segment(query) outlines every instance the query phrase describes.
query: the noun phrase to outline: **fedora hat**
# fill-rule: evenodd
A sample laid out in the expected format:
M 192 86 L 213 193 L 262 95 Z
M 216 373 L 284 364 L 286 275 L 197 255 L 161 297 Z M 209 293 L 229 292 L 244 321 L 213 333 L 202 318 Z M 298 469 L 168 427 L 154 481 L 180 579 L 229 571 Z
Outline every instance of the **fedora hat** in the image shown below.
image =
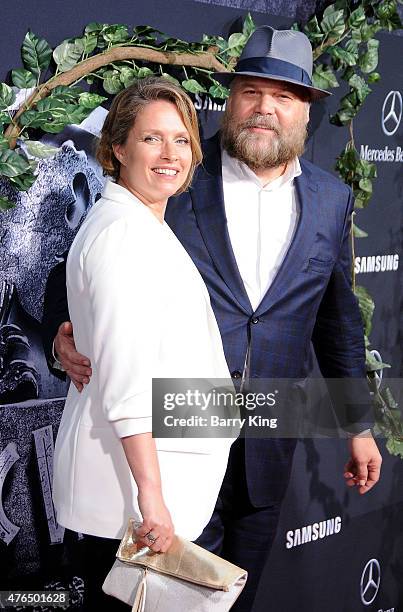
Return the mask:
M 235 76 L 251 76 L 289 82 L 308 90 L 311 100 L 316 100 L 331 95 L 328 91 L 313 86 L 312 81 L 313 58 L 311 45 L 306 35 L 301 32 L 292 30 L 277 30 L 268 25 L 259 27 L 252 33 L 243 50 L 234 71 L 229 73 L 221 72 L 215 72 L 213 75 L 215 79 L 224 85 L 228 86 Z

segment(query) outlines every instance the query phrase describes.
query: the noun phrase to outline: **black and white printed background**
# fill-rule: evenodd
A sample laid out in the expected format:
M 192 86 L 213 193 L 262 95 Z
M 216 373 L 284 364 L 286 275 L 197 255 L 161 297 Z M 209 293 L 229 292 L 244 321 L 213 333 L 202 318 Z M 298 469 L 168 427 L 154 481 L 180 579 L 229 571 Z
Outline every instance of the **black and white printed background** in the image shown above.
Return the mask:
M 0 226 L 0 344 L 12 346 L 12 361 L 0 376 L 0 588 L 69 588 L 73 607 L 78 610 L 83 587 L 80 551 L 85 539 L 79 534 L 65 533 L 55 520 L 50 491 L 53 441 L 61 415 L 67 386 L 49 374 L 38 337 L 47 274 L 69 246 L 87 210 L 99 196 L 103 180 L 92 156 L 93 133 L 101 120 L 100 116 L 80 127 L 72 127 L 51 140 L 60 150 L 54 158 L 40 162 L 39 178 L 28 194 L 22 194 L 16 209 L 2 215 Z M 344 487 L 342 473 L 347 454 L 345 441 L 305 440 L 298 444 L 291 482 L 284 505 L 278 535 L 259 588 L 254 612 L 278 611 L 341 612 L 398 610 L 403 601 L 403 462 L 389 456 L 380 440 L 384 461 L 382 482 L 364 499 Z M 402 307 L 402 245 L 403 135 L 402 102 L 403 91 L 402 38 L 397 35 L 381 35 L 380 72 L 382 76 L 355 123 L 356 146 L 364 155 L 383 156 L 379 151 L 393 151 L 393 161 L 379 161 L 373 200 L 368 208 L 358 214 L 357 223 L 370 237 L 356 242 L 356 281 L 369 289 L 376 302 L 372 343 L 385 361 L 394 364 L 387 376 L 402 377 L 402 354 L 400 322 Z M 91 21 L 137 25 L 148 24 L 177 37 L 198 41 L 203 33 L 227 35 L 236 20 L 250 10 L 256 23 L 285 27 L 297 19 L 305 19 L 326 3 L 278 0 L 177 0 L 174 4 L 159 0 L 148 2 L 90 0 L 83 4 L 41 0 L 29 4 L 18 0 L 1 7 L 0 65 L 3 82 L 9 69 L 21 66 L 20 46 L 28 28 L 54 45 L 78 33 Z M 337 106 L 337 96 L 314 107 L 306 157 L 329 171 L 347 139 L 346 129 L 330 126 L 328 116 Z M 197 100 L 204 136 L 212 135 L 219 123 L 220 110 L 210 108 L 209 101 Z

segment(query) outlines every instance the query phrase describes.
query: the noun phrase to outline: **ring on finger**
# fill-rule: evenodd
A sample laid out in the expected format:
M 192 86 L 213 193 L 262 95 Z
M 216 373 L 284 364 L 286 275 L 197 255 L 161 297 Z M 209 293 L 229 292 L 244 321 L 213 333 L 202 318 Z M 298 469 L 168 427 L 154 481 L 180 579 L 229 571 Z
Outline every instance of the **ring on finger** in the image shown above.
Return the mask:
M 148 540 L 150 542 L 153 544 L 155 543 L 158 538 L 158 536 L 156 537 L 153 535 L 152 534 L 150 530 L 145 536 Z

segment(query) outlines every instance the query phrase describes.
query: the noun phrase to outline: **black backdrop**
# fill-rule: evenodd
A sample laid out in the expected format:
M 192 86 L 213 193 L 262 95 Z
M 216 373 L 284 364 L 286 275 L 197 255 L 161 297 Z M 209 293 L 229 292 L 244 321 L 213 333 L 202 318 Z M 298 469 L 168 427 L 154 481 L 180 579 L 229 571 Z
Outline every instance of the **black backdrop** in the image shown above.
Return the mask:
M 32 345 L 25 361 L 34 361 L 30 398 L 0 407 L 0 587 L 69 588 L 78 607 L 82 585 L 80 574 L 80 535 L 64 533 L 55 521 L 50 495 L 52 443 L 62 411 L 66 387 L 47 375 L 38 339 L 38 322 L 41 313 L 44 281 L 58 254 L 71 242 L 75 227 L 62 225 L 72 175 L 80 174 L 91 202 L 102 185 L 90 159 L 80 153 L 79 135 L 71 131 L 60 141 L 73 139 L 76 149 L 69 145 L 63 148 L 62 161 L 69 170 L 59 178 L 59 192 L 50 192 L 35 208 L 31 201 L 2 218 L 0 234 L 0 283 L 14 289 L 11 313 L 5 322 L 18 324 Z M 299 443 L 277 538 L 260 585 L 254 611 L 318 611 L 341 612 L 398 610 L 403 603 L 403 461 L 390 456 L 379 440 L 384 461 L 382 482 L 364 498 L 345 488 L 341 474 L 348 454 L 344 440 L 304 440 Z M 20 46 L 28 28 L 54 45 L 81 32 L 90 21 L 135 25 L 150 24 L 172 35 L 196 41 L 205 33 L 227 35 L 236 20 L 250 10 L 257 24 L 269 23 L 277 27 L 289 26 L 295 18 L 307 18 L 320 3 L 252 0 L 205 2 L 178 0 L 173 4 L 158 0 L 146 2 L 91 0 L 83 4 L 41 0 L 31 4 L 17 0 L 1 7 L 0 68 L 3 82 L 11 68 L 21 67 Z M 373 199 L 368 209 L 359 212 L 356 223 L 370 235 L 356 243 L 357 282 L 369 289 L 376 302 L 372 345 L 392 367 L 384 376 L 397 379 L 402 375 L 402 346 L 399 342 L 402 297 L 401 248 L 403 161 L 379 161 Z M 356 148 L 397 151 L 403 147 L 403 120 L 391 136 L 383 131 L 382 112 L 394 97 L 399 105 L 403 92 L 402 37 L 385 34 L 380 36 L 380 70 L 382 79 L 368 99 L 355 124 Z M 329 171 L 347 139 L 347 130 L 329 125 L 328 113 L 336 109 L 338 94 L 314 108 L 306 157 Z M 200 114 L 205 135 L 212 133 L 219 121 L 220 112 L 204 110 Z M 362 595 L 361 582 L 367 583 L 370 562 L 375 577 L 380 570 L 380 589 Z M 371 272 L 372 256 L 393 256 L 379 260 L 380 270 Z M 316 531 L 325 537 L 310 538 Z M 43 233 L 51 237 L 43 243 Z M 382 269 L 385 262 L 392 269 Z M 50 169 L 57 174 L 58 165 Z

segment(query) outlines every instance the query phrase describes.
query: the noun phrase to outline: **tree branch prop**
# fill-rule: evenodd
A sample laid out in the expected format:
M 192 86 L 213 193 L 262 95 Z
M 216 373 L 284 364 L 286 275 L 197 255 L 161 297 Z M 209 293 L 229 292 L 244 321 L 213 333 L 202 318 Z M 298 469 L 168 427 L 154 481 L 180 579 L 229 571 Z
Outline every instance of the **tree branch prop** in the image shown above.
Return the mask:
M 201 52 L 197 54 L 168 52 L 138 47 L 118 47 L 84 60 L 68 71 L 57 75 L 44 84 L 38 85 L 28 99 L 23 103 L 14 116 L 13 120 L 4 133 L 4 137 L 9 140 L 9 148 L 14 150 L 20 131 L 18 119 L 28 108 L 32 108 L 41 100 L 45 98 L 55 89 L 60 86 L 68 86 L 79 81 L 89 74 L 94 73 L 99 69 L 110 64 L 126 60 L 135 60 L 163 65 L 197 67 L 208 71 L 227 72 L 225 66 L 210 52 Z

